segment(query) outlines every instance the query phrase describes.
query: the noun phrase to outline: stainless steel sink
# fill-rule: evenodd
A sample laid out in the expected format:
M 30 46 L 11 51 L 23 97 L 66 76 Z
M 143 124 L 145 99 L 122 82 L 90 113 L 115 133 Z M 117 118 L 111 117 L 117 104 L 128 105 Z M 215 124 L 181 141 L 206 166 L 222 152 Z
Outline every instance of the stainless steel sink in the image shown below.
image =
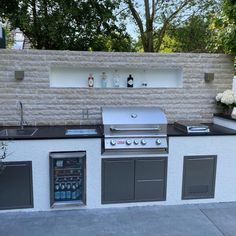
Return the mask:
M 76 135 L 95 135 L 97 134 L 97 130 L 95 129 L 88 129 L 90 128 L 86 129 L 82 128 L 82 129 L 80 128 L 78 129 L 67 129 L 65 133 L 65 135 L 73 135 L 71 136 Z
M 36 128 L 30 128 L 26 127 L 22 129 L 18 128 L 8 128 L 1 131 L 0 132 L 0 136 L 14 137 L 23 136 L 32 136 L 36 133 L 38 129 Z

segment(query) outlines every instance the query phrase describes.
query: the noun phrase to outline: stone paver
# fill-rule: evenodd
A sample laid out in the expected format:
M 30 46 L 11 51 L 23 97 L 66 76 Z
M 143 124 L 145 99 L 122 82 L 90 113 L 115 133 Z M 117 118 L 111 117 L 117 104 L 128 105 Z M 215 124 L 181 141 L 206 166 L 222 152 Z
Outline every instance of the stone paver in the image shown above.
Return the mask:
M 126 236 L 201 236 L 205 235 L 210 236 L 236 236 L 236 203 L 230 204 L 211 204 L 195 205 L 173 206 L 157 206 L 121 208 L 86 210 L 61 211 L 26 213 L 0 213 L 0 236 L 41 236 L 45 235 L 54 236 Z
M 203 209 L 202 211 L 209 219 L 213 224 L 215 224 L 218 229 L 226 236 L 236 236 L 236 207 L 231 207 L 233 208 L 221 208 Z

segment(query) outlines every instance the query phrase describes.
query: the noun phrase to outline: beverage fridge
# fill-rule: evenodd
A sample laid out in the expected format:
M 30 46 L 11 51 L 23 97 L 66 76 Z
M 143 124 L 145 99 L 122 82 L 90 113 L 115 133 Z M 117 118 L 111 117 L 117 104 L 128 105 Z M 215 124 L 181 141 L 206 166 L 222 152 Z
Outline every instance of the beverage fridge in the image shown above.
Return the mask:
M 86 205 L 86 151 L 74 151 L 72 152 L 51 152 L 49 156 L 50 156 L 50 195 L 51 207 L 73 205 Z

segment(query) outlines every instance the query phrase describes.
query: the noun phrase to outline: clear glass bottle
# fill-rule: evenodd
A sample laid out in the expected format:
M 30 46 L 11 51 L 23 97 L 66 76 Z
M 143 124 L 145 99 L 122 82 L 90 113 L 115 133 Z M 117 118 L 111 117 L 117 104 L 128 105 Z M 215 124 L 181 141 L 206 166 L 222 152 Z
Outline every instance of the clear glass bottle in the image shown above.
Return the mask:
M 116 69 L 113 77 L 114 88 L 115 87 L 116 88 L 120 87 L 120 84 L 118 72 Z
M 106 72 L 102 72 L 101 77 L 101 84 L 102 88 L 106 88 L 107 86 L 107 77 Z

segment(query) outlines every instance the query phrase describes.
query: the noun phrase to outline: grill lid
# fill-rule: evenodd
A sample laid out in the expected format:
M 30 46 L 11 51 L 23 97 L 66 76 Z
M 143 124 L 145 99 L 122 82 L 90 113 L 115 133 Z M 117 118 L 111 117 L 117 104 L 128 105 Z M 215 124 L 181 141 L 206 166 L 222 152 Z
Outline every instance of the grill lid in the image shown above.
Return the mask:
M 164 113 L 160 108 L 156 107 L 145 107 L 137 106 L 133 107 L 127 106 L 128 107 L 121 106 L 123 107 L 104 107 L 102 110 L 102 114 L 104 129 L 104 148 L 105 152 L 117 150 L 122 151 L 132 151 L 139 150 L 139 152 L 146 152 L 151 150 L 156 153 L 164 152 L 166 153 L 168 149 L 167 134 L 166 132 L 167 128 L 167 121 L 166 117 Z
M 103 107 L 102 110 L 102 114 L 103 124 L 106 125 L 152 125 L 167 124 L 167 121 L 166 117 L 164 113 L 160 108 L 156 107 L 146 107 L 137 106 L 133 107 Z

